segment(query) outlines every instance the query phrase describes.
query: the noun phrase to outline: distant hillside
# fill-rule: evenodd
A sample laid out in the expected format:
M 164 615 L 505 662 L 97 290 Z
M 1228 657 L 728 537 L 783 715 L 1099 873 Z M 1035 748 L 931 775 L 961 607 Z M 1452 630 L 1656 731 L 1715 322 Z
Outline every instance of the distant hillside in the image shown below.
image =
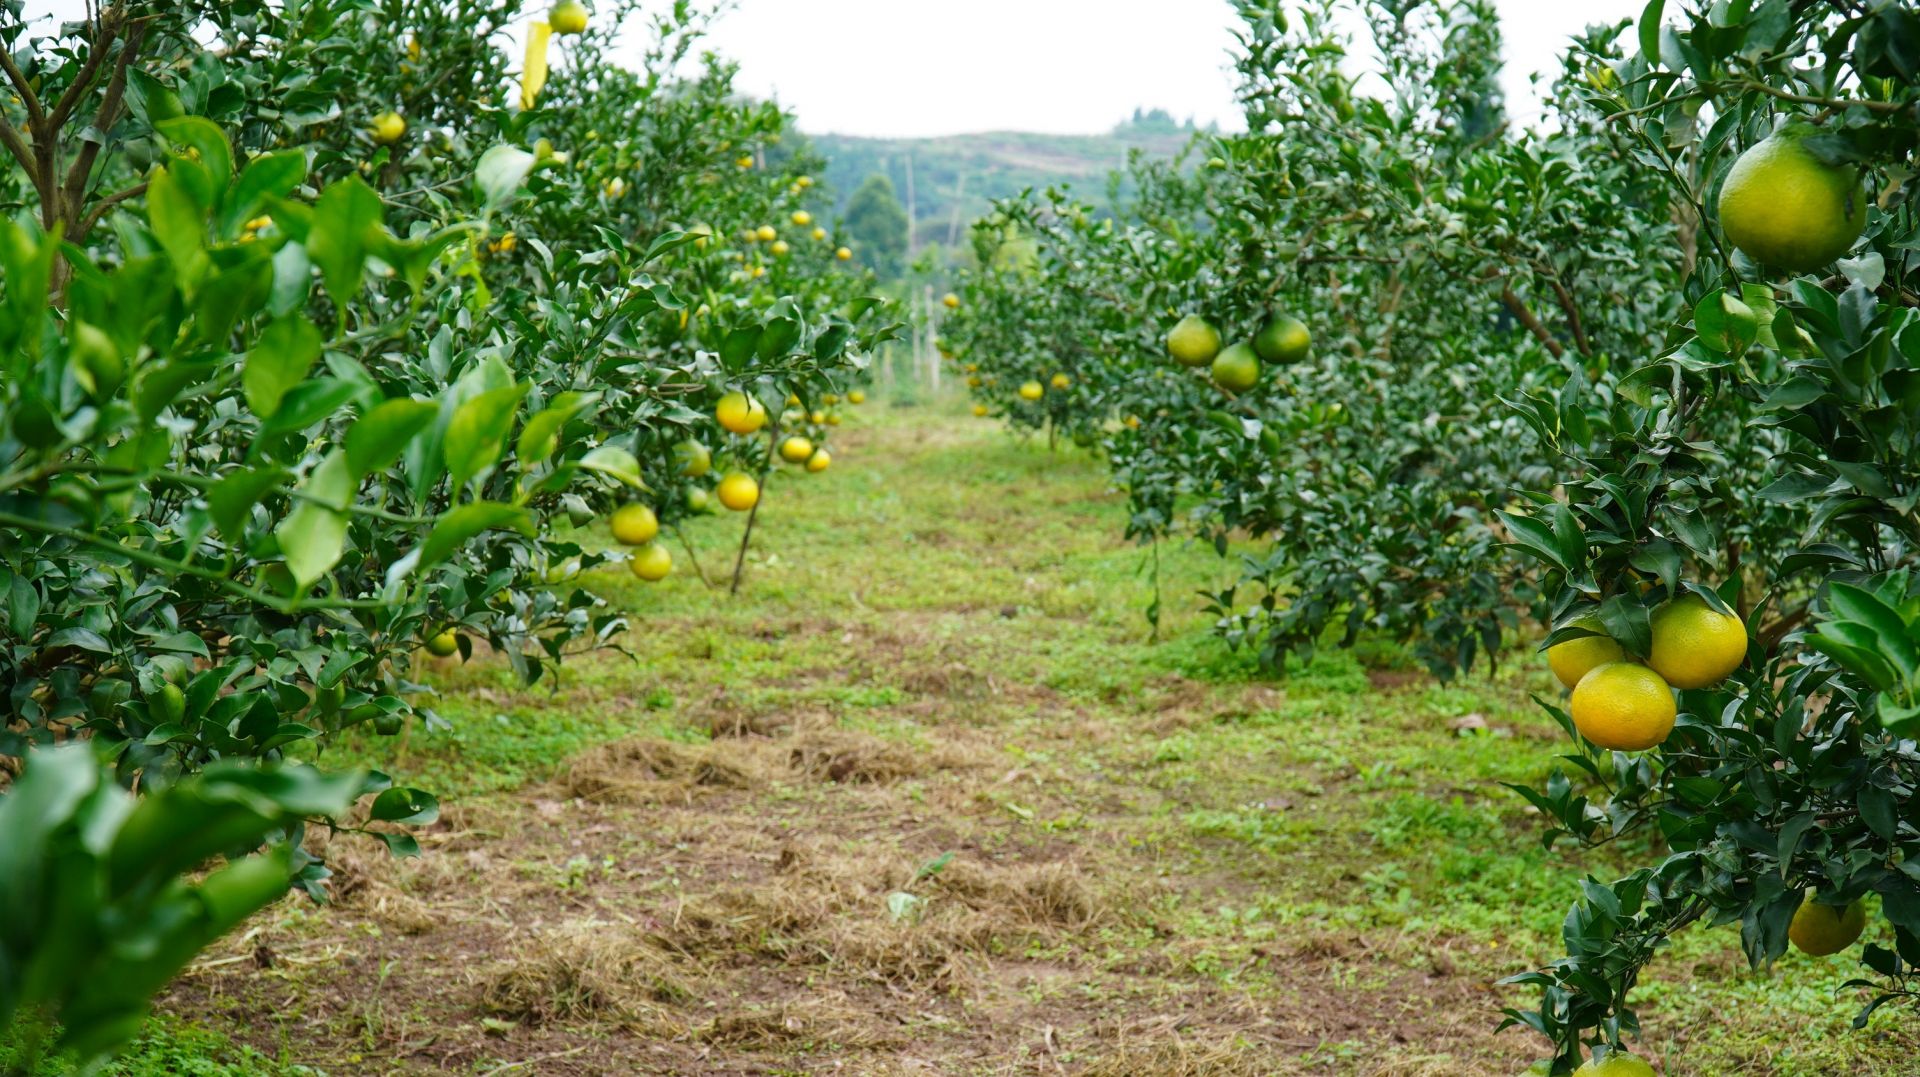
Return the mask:
M 1163 112 L 1144 113 L 1106 135 L 1075 136 L 1001 132 L 918 139 L 885 139 L 811 134 L 811 146 L 831 162 L 825 175 L 842 204 L 870 173 L 886 174 L 903 204 L 911 204 L 916 248 L 957 239 L 964 244 L 969 223 L 988 212 L 992 200 L 1018 194 L 1023 188 L 1070 184 L 1079 196 L 1098 205 L 1106 201 L 1108 172 L 1124 165 L 1129 151 L 1137 148 L 1151 155 L 1172 157 L 1198 132 L 1190 125 L 1177 124 Z

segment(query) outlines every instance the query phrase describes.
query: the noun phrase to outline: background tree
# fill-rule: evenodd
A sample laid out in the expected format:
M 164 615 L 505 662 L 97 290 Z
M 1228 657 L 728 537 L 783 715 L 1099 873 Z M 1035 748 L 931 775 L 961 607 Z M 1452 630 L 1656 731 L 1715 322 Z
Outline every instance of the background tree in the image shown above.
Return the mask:
M 893 185 L 884 175 L 869 175 L 850 198 L 845 214 L 846 229 L 853 239 L 856 256 L 884 278 L 896 277 L 902 272 L 909 242 L 908 215 L 895 193 Z

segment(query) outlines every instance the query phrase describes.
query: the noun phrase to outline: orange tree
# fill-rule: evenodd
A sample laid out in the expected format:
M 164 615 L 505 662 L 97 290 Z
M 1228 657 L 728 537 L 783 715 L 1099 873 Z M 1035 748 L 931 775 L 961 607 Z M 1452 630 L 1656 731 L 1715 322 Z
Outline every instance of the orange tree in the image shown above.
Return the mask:
M 1248 135 L 1200 143 L 1185 167 L 1136 166 L 1139 204 L 1100 222 L 1061 197 L 1012 203 L 979 230 L 983 266 L 946 335 L 996 401 L 1063 351 L 1076 366 L 1086 411 L 1067 419 L 1095 432 L 1133 502 L 1135 536 L 1187 530 L 1226 548 L 1236 528 L 1258 540 L 1238 587 L 1212 597 L 1222 632 L 1275 658 L 1368 629 L 1404 637 L 1443 674 L 1541 620 L 1551 666 L 1574 693 L 1555 713 L 1579 749 L 1530 799 L 1561 837 L 1599 844 L 1644 831 L 1671 855 L 1611 885 L 1590 879 L 1566 924 L 1567 958 L 1515 980 L 1542 988 L 1542 1004 L 1508 1016 L 1550 1037 L 1557 1072 L 1628 1047 L 1631 986 L 1674 931 L 1694 922 L 1738 923 L 1752 961 L 1852 947 L 1876 904 L 1886 932 L 1863 950 L 1867 1010 L 1914 994 L 1920 911 L 1914 722 L 1920 711 L 1920 587 L 1914 583 L 1914 228 L 1906 193 L 1917 135 L 1912 73 L 1920 23 L 1898 4 L 1774 3 L 1691 5 L 1672 22 L 1658 1 L 1640 22 L 1579 41 L 1553 91 L 1559 117 L 1550 134 L 1504 134 L 1487 87 L 1496 50 L 1489 9 L 1471 2 L 1366 7 L 1389 94 L 1372 100 L 1351 92 L 1330 13 L 1243 3 Z M 1289 318 L 1306 323 L 1309 354 L 1285 347 Z M 1248 382 L 1242 341 L 1261 364 Z
M 107 821 L 59 823 L 42 848 L 17 860 L 49 918 L 7 936 L 0 957 L 0 1016 L 63 1019 L 70 1047 L 88 1055 L 124 1042 L 151 986 L 272 891 L 252 861 L 241 896 L 167 939 L 134 931 L 140 919 L 218 897 L 180 890 L 179 877 L 209 853 L 241 854 L 268 840 L 282 850 L 264 863 L 319 896 L 326 869 L 299 848 L 308 821 L 367 831 L 401 854 L 415 849 L 402 827 L 434 817 L 434 798 L 373 773 L 315 785 L 280 769 L 286 759 L 315 758 L 344 733 L 437 724 L 417 675 L 417 651 L 468 656 L 481 639 L 531 681 L 575 649 L 607 644 L 622 620 L 584 586 L 549 584 L 597 562 L 556 524 L 651 498 L 668 516 L 690 501 L 690 437 L 718 438 L 709 406 L 730 388 L 810 402 L 830 429 L 826 392 L 857 383 L 860 351 L 886 332 L 857 277 L 733 259 L 697 223 L 783 211 L 792 227 L 811 185 L 740 163 L 742 139 L 777 139 L 785 116 L 732 98 L 725 66 L 673 76 L 698 24 L 677 10 L 639 73 L 614 68 L 587 33 L 548 82 L 548 102 L 571 84 L 577 107 L 550 111 L 538 94 L 511 86 L 497 44 L 450 20 L 447 5 L 338 3 L 108 4 L 44 35 L 0 9 L 9 102 L 0 105 L 0 146 L 13 159 L 0 187 L 25 212 L 0 228 L 0 767 L 26 776 L 8 796 L 62 784 L 89 803 L 87 767 L 39 762 L 58 742 L 88 739 L 122 785 L 147 793 L 211 788 L 193 775 L 219 767 L 216 841 L 137 880 L 96 875 Z M 87 1004 L 72 982 L 42 977 L 74 935 L 124 931 L 135 963 L 141 939 L 160 947 L 110 1015 Z M 536 128 L 587 119 L 589 108 L 619 135 L 608 175 L 596 150 L 553 149 Z M 769 458 L 763 441 L 719 444 L 749 470 Z M 521 16 L 517 2 L 466 11 L 496 28 Z M 633 558 L 636 575 L 662 569 L 656 545 Z M 166 823 L 187 792 L 142 810 Z M 262 779 L 230 777 L 256 763 Z
M 1500 40 L 1489 4 L 1453 1 L 1392 6 L 1327 3 L 1283 16 L 1276 5 L 1244 3 L 1240 70 L 1248 134 L 1199 140 L 1180 163 L 1134 163 L 1128 187 L 1139 193 L 1116 219 L 1100 219 L 1065 195 L 1006 204 L 975 233 L 982 265 L 946 332 L 963 364 L 979 366 L 984 401 L 1017 419 L 1045 415 L 1101 445 L 1131 501 L 1130 535 L 1144 541 L 1188 533 L 1227 552 L 1230 535 L 1253 537 L 1238 584 L 1207 597 L 1222 634 L 1273 664 L 1369 629 L 1408 639 L 1428 666 L 1444 674 L 1497 650 L 1540 593 L 1538 573 L 1494 555 L 1506 531 L 1494 513 L 1547 474 L 1552 456 L 1501 397 L 1597 378 L 1656 341 L 1661 320 L 1676 312 L 1674 259 L 1643 256 L 1674 231 L 1657 180 L 1601 137 L 1565 83 L 1555 87 L 1560 120 L 1549 135 L 1508 132 L 1495 85 Z M 1357 96 L 1343 67 L 1352 47 L 1338 32 L 1343 8 L 1363 16 L 1389 92 Z M 1057 368 L 1074 372 L 1071 392 L 1030 406 L 1012 397 L 1013 387 Z M 1168 336 L 1191 317 L 1217 334 L 1176 360 Z
M 1590 791 L 1557 774 L 1545 790 L 1522 790 L 1564 836 L 1594 843 L 1651 830 L 1670 850 L 1663 860 L 1611 883 L 1589 878 L 1565 923 L 1566 957 L 1515 980 L 1541 988 L 1540 1006 L 1508 1014 L 1554 1040 L 1556 1073 L 1578 1064 L 1583 1042 L 1615 1052 L 1637 1031 L 1630 990 L 1673 933 L 1691 924 L 1738 924 L 1740 945 L 1755 966 L 1775 961 L 1791 946 L 1816 955 L 1851 949 L 1875 908 L 1885 925 L 1861 951 L 1862 1028 L 1880 1005 L 1920 996 L 1920 748 L 1920 583 L 1914 576 L 1920 445 L 1920 339 L 1914 332 L 1916 222 L 1907 184 L 1920 134 L 1920 14 L 1900 5 L 1839 2 L 1668 6 L 1654 0 L 1637 26 L 1635 56 L 1586 56 L 1589 97 L 1619 147 L 1664 181 L 1682 219 L 1699 237 L 1683 288 L 1687 306 L 1659 344 L 1612 384 L 1531 396 L 1519 408 L 1558 456 L 1558 487 L 1511 520 L 1517 545 L 1548 572 L 1557 671 L 1576 684 L 1569 712 L 1552 708 L 1582 750 L 1571 757 Z M 1739 435 L 1772 447 L 1761 458 L 1730 453 Z M 1616 689 L 1631 681 L 1652 689 L 1639 697 Z

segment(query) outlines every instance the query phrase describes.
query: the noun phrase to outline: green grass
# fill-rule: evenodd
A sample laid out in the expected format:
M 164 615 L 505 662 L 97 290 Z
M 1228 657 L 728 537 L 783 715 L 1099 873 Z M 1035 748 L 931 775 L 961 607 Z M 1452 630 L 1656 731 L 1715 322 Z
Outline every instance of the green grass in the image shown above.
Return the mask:
M 1097 461 L 961 419 L 951 401 L 933 409 L 865 407 L 825 476 L 779 475 L 770 486 L 738 601 L 707 590 L 681 562 L 665 584 L 643 585 L 615 565 L 592 581 L 633 617 L 628 656 L 604 652 L 571 664 L 558 683 L 520 687 L 499 664 L 447 665 L 433 677 L 452 732 L 356 743 L 332 761 L 364 761 L 443 797 L 524 811 L 517 789 L 550 778 L 588 747 L 638 734 L 699 742 L 714 710 L 800 715 L 924 748 L 965 733 L 991 753 L 951 823 L 988 850 L 1050 850 L 1079 859 L 1130 908 L 1128 917 L 1025 955 L 1074 969 L 1071 986 L 1033 990 L 1044 1004 L 1093 997 L 1150 1008 L 1202 984 L 1245 994 L 1254 1009 L 1284 1005 L 1298 987 L 1300 959 L 1369 1013 L 1427 975 L 1482 986 L 1560 955 L 1559 926 L 1584 874 L 1610 879 L 1661 854 L 1631 839 L 1595 852 L 1542 847 L 1538 817 L 1501 783 L 1541 781 L 1568 745 L 1528 694 L 1553 690 L 1538 662 L 1445 685 L 1406 675 L 1406 656 L 1384 640 L 1320 653 L 1276 679 L 1216 640 L 1190 596 L 1231 579 L 1235 565 L 1189 543 L 1169 543 L 1159 551 L 1167 617 L 1156 642 L 1144 621 L 1147 551 L 1119 543 L 1125 512 Z M 1730 928 L 1689 930 L 1657 961 L 1636 994 L 1648 1032 L 1642 1046 L 1671 1074 L 1894 1074 L 1911 1072 L 1912 1014 L 1888 1007 L 1862 1034 L 1846 1029 L 1860 999 L 1838 986 L 1857 971 L 1851 960 L 1790 958 L 1771 970 L 1747 971 Z M 1478 987 L 1408 1002 L 1410 1028 L 1462 1025 L 1478 1038 L 1444 1056 L 1480 1072 L 1516 1072 L 1540 1047 L 1516 1031 L 1487 1038 L 1502 1006 L 1531 1000 L 1524 991 Z M 844 812 L 863 835 L 889 810 L 918 811 L 941 786 L 935 777 L 903 783 L 896 800 L 870 801 L 828 783 L 781 783 L 765 793 L 757 810 L 782 826 L 831 828 Z M 1422 1071 L 1422 1044 L 1394 1045 L 1378 1031 L 1298 1053 L 1307 1072 Z M 121 1073 L 241 1071 L 168 1069 L 172 1057 L 220 1059 L 224 1046 L 159 1024 Z M 710 574 L 731 566 L 741 519 L 702 519 L 687 536 Z M 516 870 L 557 890 L 576 886 L 600 861 L 565 856 Z M 1125 972 L 1151 953 L 1164 969 L 1146 981 Z M 314 1057 L 321 1044 L 289 1044 L 288 1057 Z
M 319 1072 L 309 1067 L 275 1060 L 247 1047 L 236 1045 L 223 1034 L 160 1016 L 151 1020 L 126 1056 L 98 1071 L 99 1077 L 287 1077 L 311 1077 Z M 81 1072 L 65 1061 L 57 1060 L 38 1066 L 34 1077 L 77 1077 Z M 16 1046 L 9 1035 L 0 1032 L 0 1072 L 17 1063 Z

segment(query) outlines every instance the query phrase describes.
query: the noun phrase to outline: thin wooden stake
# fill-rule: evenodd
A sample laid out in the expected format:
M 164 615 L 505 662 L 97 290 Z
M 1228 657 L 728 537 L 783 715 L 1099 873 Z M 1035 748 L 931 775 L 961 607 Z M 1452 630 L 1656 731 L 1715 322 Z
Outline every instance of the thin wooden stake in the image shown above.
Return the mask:
M 742 580 L 745 557 L 757 517 L 758 510 L 767 495 L 767 481 L 772 469 L 772 463 L 779 441 L 779 429 L 776 423 L 771 430 L 771 437 L 762 469 L 758 477 L 759 495 L 750 511 L 737 556 L 729 593 L 736 597 Z

